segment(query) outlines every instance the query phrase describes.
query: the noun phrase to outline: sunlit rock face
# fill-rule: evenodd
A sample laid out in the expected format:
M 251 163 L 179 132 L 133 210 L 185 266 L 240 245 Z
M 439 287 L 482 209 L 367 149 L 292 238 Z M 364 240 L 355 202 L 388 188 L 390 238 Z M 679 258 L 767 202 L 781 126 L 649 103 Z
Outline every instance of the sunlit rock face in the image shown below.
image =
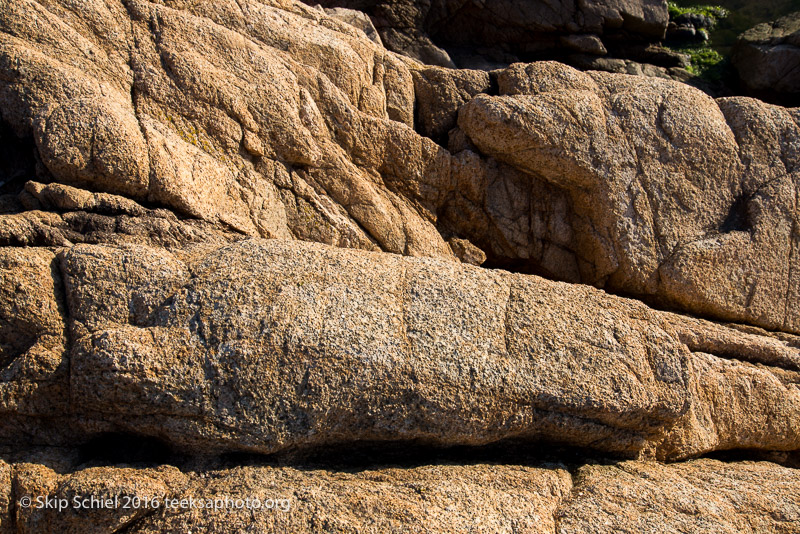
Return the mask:
M 715 99 L 672 80 L 577 70 L 558 62 L 515 63 L 490 72 L 427 65 L 386 49 L 386 27 L 358 12 L 313 7 L 293 1 L 18 1 L 0 5 L 0 532 L 407 532 L 545 532 L 650 531 L 789 532 L 800 519 L 797 494 L 800 441 L 799 112 L 748 98 Z M 557 29 L 577 19 L 605 44 L 615 31 L 657 35 L 663 3 L 550 5 Z M 485 14 L 485 40 L 505 25 L 513 35 L 542 5 L 531 3 L 512 21 L 513 3 L 454 3 L 462 26 Z M 214 498 L 271 502 L 269 507 L 200 510 L 167 502 Z M 74 498 L 137 499 L 146 505 L 80 510 Z M 37 497 L 67 504 L 61 509 L 34 506 Z M 425 17 L 443 14 L 433 1 Z

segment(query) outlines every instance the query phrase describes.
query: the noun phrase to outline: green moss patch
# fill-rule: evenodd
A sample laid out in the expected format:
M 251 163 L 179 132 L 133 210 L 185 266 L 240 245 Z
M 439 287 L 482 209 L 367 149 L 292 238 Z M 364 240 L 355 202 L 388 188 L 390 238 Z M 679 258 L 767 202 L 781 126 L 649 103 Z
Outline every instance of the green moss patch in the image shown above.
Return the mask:
M 670 20 L 684 14 L 696 14 L 708 17 L 716 20 L 724 18 L 728 15 L 728 11 L 723 7 L 716 5 L 683 6 L 681 6 L 674 2 L 668 2 L 668 9 Z

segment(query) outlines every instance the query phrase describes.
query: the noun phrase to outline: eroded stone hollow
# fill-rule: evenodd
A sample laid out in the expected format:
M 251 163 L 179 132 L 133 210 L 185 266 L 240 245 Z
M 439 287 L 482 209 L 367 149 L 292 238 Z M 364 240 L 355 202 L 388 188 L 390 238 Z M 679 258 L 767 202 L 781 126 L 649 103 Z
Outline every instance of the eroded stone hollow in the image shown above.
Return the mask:
M 575 69 L 557 61 L 513 63 L 491 71 L 433 67 L 382 46 L 394 27 L 398 40 L 421 29 L 456 41 L 447 19 L 468 26 L 478 13 L 493 13 L 482 39 L 500 36 L 515 3 L 433 3 L 422 26 L 399 27 L 388 14 L 376 32 L 374 5 L 406 5 L 389 2 L 355 6 L 370 13 L 309 6 L 295 1 L 20 0 L 0 3 L 0 473 L 0 532 L 419 532 L 633 532 L 644 531 L 795 532 L 800 521 L 800 242 L 800 131 L 798 111 L 743 97 L 715 98 L 671 79 Z M 603 46 L 624 35 L 663 35 L 667 5 L 649 2 L 584 3 L 555 26 L 553 42 Z M 257 510 L 169 507 L 168 500 L 218 498 L 273 503 Z M 137 498 L 145 506 L 78 510 L 74 498 Z M 26 496 L 68 501 L 64 510 L 24 505 Z

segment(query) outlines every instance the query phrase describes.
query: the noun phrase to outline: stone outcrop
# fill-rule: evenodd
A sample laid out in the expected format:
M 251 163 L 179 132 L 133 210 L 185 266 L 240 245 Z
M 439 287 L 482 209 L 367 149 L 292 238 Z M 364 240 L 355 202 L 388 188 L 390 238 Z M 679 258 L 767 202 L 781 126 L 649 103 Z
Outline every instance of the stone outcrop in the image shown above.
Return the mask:
M 384 49 L 389 27 L 372 11 L 405 18 L 425 53 L 443 53 L 422 37 L 444 38 L 456 46 L 464 27 L 482 30 L 475 35 L 492 47 L 502 40 L 518 48 L 532 29 L 593 61 L 611 62 L 615 40 L 663 33 L 662 2 L 558 3 L 550 18 L 541 18 L 544 3 L 362 3 L 349 10 L 308 6 L 293 0 L 20 0 L 0 3 L 0 532 L 415 532 L 796 531 L 800 450 L 800 147 L 799 112 L 747 98 L 715 99 L 672 80 L 598 72 L 583 73 L 557 62 L 519 63 L 489 72 L 428 66 Z M 277 498 L 290 509 L 202 511 L 167 507 L 166 500 L 215 496 Z M 132 498 L 160 504 L 83 510 L 23 507 L 23 496 Z M 662 52 L 640 43 L 640 58 Z
M 40 464 L 22 463 L 12 466 L 4 465 L 5 471 L 12 471 L 13 497 L 6 483 L 2 497 L 19 500 L 22 496 L 44 496 L 66 504 L 64 509 L 37 509 L 35 505 L 15 511 L 18 533 L 56 532 L 75 533 L 116 531 L 122 527 L 135 534 L 200 531 L 211 532 L 317 532 L 323 524 L 325 532 L 352 532 L 355 528 L 366 532 L 409 531 L 410 525 L 422 525 L 434 532 L 499 532 L 513 528 L 533 532 L 553 532 L 556 508 L 569 493 L 572 479 L 565 468 L 479 465 L 463 466 L 423 466 L 409 469 L 387 468 L 348 473 L 334 470 L 281 468 L 264 466 L 182 472 L 175 468 L 85 468 L 62 476 Z M 93 497 L 133 503 L 128 511 L 123 508 L 81 510 L 73 505 Z
M 475 464 L 471 465 L 426 465 L 410 468 L 380 468 L 351 472 L 322 467 L 301 469 L 267 466 L 248 466 L 231 469 L 214 466 L 183 471 L 176 468 L 78 467 L 61 474 L 42 464 L 23 462 L 0 467 L 0 503 L 32 498 L 30 508 L 1 509 L 0 529 L 12 521 L 18 532 L 111 532 L 123 528 L 132 533 L 213 532 L 316 532 L 325 524 L 324 532 L 381 531 L 410 532 L 419 524 L 434 532 L 557 532 L 566 534 L 596 532 L 657 532 L 692 531 L 793 533 L 800 518 L 800 479 L 797 471 L 766 462 L 726 463 L 713 460 L 700 460 L 667 466 L 644 462 L 624 462 L 617 464 L 591 464 L 579 467 L 573 478 L 563 463 L 528 466 Z M 130 508 L 88 508 L 91 498 L 128 503 Z M 53 508 L 36 507 L 50 498 Z
M 800 12 L 795 12 L 770 23 L 762 23 L 743 33 L 737 41 L 732 52 L 731 59 L 743 88 L 752 95 L 786 105 L 793 106 L 800 106 Z
M 614 466 L 590 465 L 580 468 L 577 472 L 572 498 L 559 513 L 558 532 L 565 534 L 586 532 L 586 525 L 592 525 L 593 532 L 645 532 L 664 533 L 680 531 L 688 532 L 753 533 L 763 532 L 786 533 L 796 532 L 800 515 L 797 471 L 778 467 L 766 462 L 749 462 L 730 464 L 712 460 L 699 460 L 668 466 L 638 462 L 623 462 Z
M 308 0 L 309 4 L 346 7 L 364 11 L 370 15 L 388 48 L 430 65 L 453 67 L 487 68 L 494 64 L 508 64 L 515 61 L 559 57 L 571 54 L 607 55 L 607 48 L 623 49 L 632 42 L 658 41 L 664 37 L 668 21 L 667 4 L 660 0 L 616 0 L 609 2 L 578 2 L 571 0 L 552 2 L 530 2 L 518 0 L 505 0 L 489 2 L 470 0 L 436 0 L 424 2 L 409 0 Z
M 58 4 L 49 7 L 30 0 L 5 7 L 0 14 L 0 29 L 7 35 L 2 52 L 15 67 L 4 70 L 0 91 L 4 119 L 19 137 L 33 136 L 44 179 L 79 185 L 165 206 L 186 215 L 222 224 L 247 235 L 312 239 L 338 245 L 411 254 L 451 255 L 424 206 L 399 194 L 401 184 L 418 184 L 437 162 L 438 147 L 401 124 L 413 122 L 413 81 L 402 60 L 388 53 L 353 27 L 300 4 L 258 3 L 191 4 L 179 9 L 144 1 L 106 4 L 100 0 L 83 4 L 78 15 Z M 417 165 L 406 165 L 409 150 L 419 155 Z
M 339 246 L 456 259 L 447 239 L 466 239 L 485 252 L 491 265 L 516 266 L 563 280 L 592 284 L 707 316 L 798 333 L 797 220 L 794 140 L 799 136 L 792 112 L 741 99 L 714 101 L 695 89 L 665 80 L 594 73 L 583 74 L 556 63 L 518 64 L 494 74 L 421 67 L 387 52 L 354 27 L 301 4 L 244 4 L 257 24 L 245 25 L 239 4 L 191 5 L 179 9 L 137 0 L 107 9 L 96 6 L 90 26 L 70 26 L 31 0 L 2 11 L 7 40 L 4 52 L 15 65 L 0 82 L 5 121 L 17 134 L 34 140 L 38 178 L 126 196 L 244 235 L 311 240 Z M 28 238 L 30 242 L 55 244 L 64 222 L 32 220 L 30 214 L 16 217 L 9 240 L 20 243 L 20 226 L 53 235 Z M 750 131 L 764 120 L 779 125 L 786 142 L 780 147 Z M 276 30 L 268 22 L 273 15 L 286 21 Z M 101 37 L 116 27 L 118 40 Z M 44 34 L 65 36 L 55 45 Z M 329 55 L 323 43 L 338 43 Z
M 709 316 L 795 332 L 800 328 L 798 261 L 798 157 L 796 140 L 800 139 L 796 112 L 744 98 L 714 100 L 689 86 L 656 79 L 581 72 L 553 62 L 513 66 L 499 75 L 499 96 L 478 95 L 459 109 L 458 125 L 479 151 L 561 189 L 567 205 L 548 222 L 563 231 L 556 242 L 561 252 L 549 258 L 542 253 L 541 266 L 559 278 L 598 285 Z
M 460 267 L 438 260 L 415 260 L 294 242 L 249 240 L 215 249 L 176 254 L 140 245 L 76 245 L 59 253 L 58 274 L 51 284 L 63 282 L 66 303 L 50 289 L 44 314 L 31 297 L 23 315 L 36 325 L 33 348 L 45 344 L 68 324 L 70 347 L 52 352 L 45 366 L 32 350 L 12 353 L 9 368 L 17 371 L 9 385 L 4 434 L 39 445 L 66 445 L 108 432 L 158 437 L 181 450 L 211 453 L 238 451 L 269 453 L 356 441 L 414 441 L 438 446 L 477 445 L 510 439 L 549 440 L 629 456 L 684 458 L 716 450 L 747 448 L 791 451 L 800 447 L 800 351 L 790 342 L 677 319 L 591 288 L 547 281 L 536 277 Z M 55 256 L 25 253 L 16 268 L 41 278 Z M 13 342 L 23 329 L 12 324 L 5 337 Z M 68 317 L 56 313 L 66 304 Z

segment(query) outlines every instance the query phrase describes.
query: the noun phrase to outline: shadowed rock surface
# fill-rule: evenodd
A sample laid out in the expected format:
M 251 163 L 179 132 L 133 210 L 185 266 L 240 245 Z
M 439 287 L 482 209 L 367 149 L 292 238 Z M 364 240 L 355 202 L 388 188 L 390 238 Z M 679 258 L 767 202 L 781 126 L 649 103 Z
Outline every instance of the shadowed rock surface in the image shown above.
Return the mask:
M 800 106 L 800 11 L 788 15 L 770 23 L 758 24 L 741 35 L 735 45 L 732 53 L 731 60 L 745 89 L 751 94 L 790 106 Z
M 422 2 L 408 0 L 308 0 L 309 4 L 320 4 L 327 7 L 340 6 L 364 11 L 370 15 L 388 48 L 428 64 L 446 67 L 486 68 L 494 64 L 507 64 L 516 61 L 568 56 L 572 54 L 605 55 L 608 47 L 623 50 L 631 43 L 647 43 L 664 38 L 668 21 L 667 4 L 660 0 L 614 0 L 610 2 L 582 2 L 571 0 L 560 0 L 556 2 L 505 0 L 489 2 L 470 0 L 430 0 Z

